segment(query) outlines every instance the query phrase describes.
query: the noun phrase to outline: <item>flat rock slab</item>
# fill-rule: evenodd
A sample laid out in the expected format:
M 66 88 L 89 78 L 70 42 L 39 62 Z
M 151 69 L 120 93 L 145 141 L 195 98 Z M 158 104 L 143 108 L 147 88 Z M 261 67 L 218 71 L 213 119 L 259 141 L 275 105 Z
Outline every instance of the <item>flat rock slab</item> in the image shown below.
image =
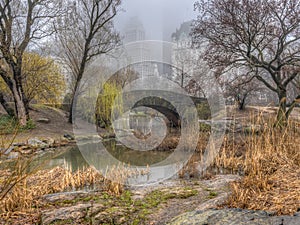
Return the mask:
M 58 209 L 54 209 L 45 211 L 42 212 L 42 224 L 46 225 L 56 223 L 58 223 L 62 221 L 73 221 L 72 224 L 78 224 L 79 220 L 84 218 L 87 216 L 96 212 L 102 211 L 104 207 L 102 204 L 94 204 L 89 203 L 85 204 L 79 204 L 74 206 L 64 207 Z
M 200 210 L 187 213 L 180 215 L 167 224 L 174 225 L 190 225 L 194 224 L 201 225 L 300 225 L 300 214 L 296 214 L 295 216 L 273 216 L 269 213 L 264 211 L 256 211 L 236 209 L 227 209 L 221 210 L 212 209 L 208 210 Z
M 75 191 L 73 192 L 67 192 L 57 193 L 45 195 L 41 198 L 45 201 L 48 202 L 68 201 L 71 201 L 76 199 L 77 198 L 89 196 L 92 194 L 90 192 L 82 191 Z

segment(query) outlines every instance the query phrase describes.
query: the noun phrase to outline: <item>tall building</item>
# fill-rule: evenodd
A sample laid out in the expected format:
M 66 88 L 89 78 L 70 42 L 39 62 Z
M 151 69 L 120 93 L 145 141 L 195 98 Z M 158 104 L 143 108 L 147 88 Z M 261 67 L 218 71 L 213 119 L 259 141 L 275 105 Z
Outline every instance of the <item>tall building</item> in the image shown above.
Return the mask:
M 124 39 L 124 43 L 126 44 L 132 42 L 142 41 L 146 39 L 145 30 L 145 29 L 142 23 L 139 19 L 138 17 L 131 17 L 125 27 L 124 32 L 125 36 Z
M 139 75 L 141 77 L 153 76 L 154 74 L 154 69 L 153 65 L 149 61 L 150 57 L 151 59 L 151 54 L 149 45 L 145 42 L 146 38 L 146 34 L 145 29 L 142 23 L 139 19 L 138 17 L 133 17 L 131 18 L 130 18 L 125 27 L 124 31 L 124 37 L 123 41 L 126 46 L 127 53 L 129 56 L 133 64 L 132 67 Z M 138 64 L 134 63 L 138 62 Z
M 124 38 L 123 41 L 126 46 L 127 51 L 133 63 L 134 62 L 143 62 L 133 66 L 133 68 L 139 73 L 141 77 L 157 76 L 161 76 L 167 78 L 171 77 L 172 71 L 170 65 L 161 63 L 163 62 L 167 62 L 171 63 L 172 48 L 168 45 L 161 41 L 153 41 L 147 40 L 146 36 L 147 36 L 145 27 L 138 17 L 131 17 L 123 29 L 123 34 Z
M 200 87 L 194 73 L 197 68 L 197 63 L 199 55 L 199 49 L 192 48 L 192 39 L 190 34 L 191 30 L 192 21 L 188 21 L 181 24 L 179 28 L 172 34 L 173 49 L 172 60 L 172 66 L 173 64 L 172 71 L 173 69 L 172 79 L 176 82 L 183 88 L 191 94 L 196 96 L 200 96 L 201 92 Z
M 177 30 L 172 34 L 172 41 L 179 44 L 180 46 L 189 47 L 191 46 L 191 37 L 190 35 L 191 31 L 192 21 L 186 21 L 188 22 L 184 22 L 181 24 L 179 29 L 175 29 Z

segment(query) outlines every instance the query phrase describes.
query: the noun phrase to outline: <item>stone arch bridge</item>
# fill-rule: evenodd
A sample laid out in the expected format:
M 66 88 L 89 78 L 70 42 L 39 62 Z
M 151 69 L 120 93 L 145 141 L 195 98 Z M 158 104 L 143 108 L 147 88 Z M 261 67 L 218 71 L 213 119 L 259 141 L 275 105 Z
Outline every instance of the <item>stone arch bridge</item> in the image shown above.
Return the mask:
M 148 90 L 144 91 L 140 91 L 132 91 L 128 93 L 123 94 L 123 99 L 125 110 L 134 109 L 140 107 L 146 107 L 151 108 L 159 112 L 165 116 L 173 127 L 179 127 L 181 120 L 180 116 L 176 108 L 177 106 L 181 112 L 183 106 L 185 109 L 188 107 L 185 101 L 185 98 L 188 97 L 192 100 L 191 103 L 197 108 L 198 114 L 199 119 L 207 119 L 211 117 L 211 115 L 207 99 L 191 96 L 181 94 L 168 91 L 160 91 Z M 172 105 L 175 103 L 176 107 Z

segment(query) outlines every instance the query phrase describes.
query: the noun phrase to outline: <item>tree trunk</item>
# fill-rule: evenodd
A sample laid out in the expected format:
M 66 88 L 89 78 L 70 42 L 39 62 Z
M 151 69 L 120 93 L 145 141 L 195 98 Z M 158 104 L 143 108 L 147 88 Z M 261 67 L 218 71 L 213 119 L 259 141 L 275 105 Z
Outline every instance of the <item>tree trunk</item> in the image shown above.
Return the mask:
M 4 97 L 3 93 L 0 92 L 0 103 L 3 107 L 5 111 L 6 111 L 8 115 L 12 117 L 16 117 L 16 115 L 14 111 L 9 105 L 6 101 Z
M 292 103 L 286 113 L 288 119 L 289 117 L 296 105 L 297 104 L 299 104 L 300 102 L 300 94 L 299 94 Z
M 182 70 L 181 77 L 181 88 L 185 87 L 184 86 L 184 74 Z
M 71 101 L 70 105 L 69 112 L 68 122 L 72 124 L 73 122 L 73 108 L 75 101 L 75 90 L 71 95 Z
M 73 91 L 71 95 L 71 101 L 69 111 L 69 115 L 68 122 L 72 124 L 74 122 L 73 119 L 74 121 L 73 115 L 74 117 L 73 110 L 74 109 L 76 109 L 77 105 L 77 101 L 78 95 L 77 90 L 79 86 L 79 82 L 80 82 L 82 75 L 80 75 L 80 80 L 78 79 L 77 79 L 74 90 Z
M 280 90 L 277 94 L 278 94 L 279 102 L 279 106 L 278 110 L 277 115 L 276 127 L 284 127 L 286 126 L 288 121 L 287 106 L 287 94 L 285 88 L 284 90 Z
M 80 68 L 77 75 L 75 82 L 75 86 L 71 98 L 72 96 L 71 103 L 69 113 L 69 115 L 68 122 L 72 124 L 73 122 L 73 108 L 76 109 L 77 103 L 78 91 L 79 85 L 83 76 L 85 69 L 87 61 L 88 55 L 88 51 L 90 43 L 92 39 L 91 37 L 90 37 L 85 44 L 85 49 L 83 57 L 81 61 Z
M 15 106 L 16 113 L 19 123 L 21 126 L 25 126 L 26 125 L 28 120 L 29 120 L 29 113 L 28 106 L 24 93 L 21 82 L 16 80 L 13 80 L 12 84 L 10 88 L 13 95 Z M 18 77 L 18 74 L 17 76 L 14 77 Z M 21 77 L 20 75 L 19 77 Z
M 241 111 L 245 109 L 247 95 L 245 95 L 242 97 L 243 98 L 238 101 L 239 105 L 239 110 Z
M 23 90 L 22 83 L 21 69 L 18 69 L 22 67 L 21 66 L 17 66 L 13 68 L 12 67 L 13 77 L 11 78 L 6 74 L 7 73 L 2 71 L 3 74 L 1 74 L 2 77 L 9 88 L 12 94 L 14 101 L 15 111 L 13 114 L 13 110 L 5 109 L 10 115 L 14 114 L 15 118 L 17 118 L 19 123 L 22 127 L 26 125 L 29 118 L 28 102 L 27 101 Z M 1 98 L 1 103 L 4 107 L 4 108 L 8 106 L 5 102 L 4 98 Z

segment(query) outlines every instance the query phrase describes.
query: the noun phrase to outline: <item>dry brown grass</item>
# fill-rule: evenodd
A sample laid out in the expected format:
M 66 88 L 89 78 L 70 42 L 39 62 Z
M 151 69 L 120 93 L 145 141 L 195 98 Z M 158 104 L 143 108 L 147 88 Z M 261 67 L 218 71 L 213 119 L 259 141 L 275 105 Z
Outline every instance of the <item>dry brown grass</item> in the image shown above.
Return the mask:
M 274 121 L 270 120 L 266 120 L 260 116 L 256 118 L 256 124 L 262 128 L 260 132 L 254 131 L 244 136 L 240 137 L 235 136 L 227 137 L 219 156 L 215 161 L 216 166 L 239 171 L 245 175 L 242 179 L 231 184 L 232 189 L 232 193 L 226 203 L 226 206 L 237 208 L 244 208 L 256 210 L 265 210 L 275 212 L 279 215 L 284 214 L 294 214 L 300 206 L 300 133 L 297 122 L 292 121 L 285 130 L 280 130 L 273 128 Z
M 122 194 L 123 191 L 128 179 L 131 178 L 139 176 L 144 176 L 149 174 L 150 172 L 150 167 L 148 166 L 144 169 L 142 169 L 138 170 L 138 169 L 125 164 L 121 164 L 113 166 L 106 170 L 104 184 L 106 190 L 110 193 L 114 195 L 118 195 Z
M 92 167 L 86 168 L 73 173 L 68 169 L 59 167 L 49 170 L 44 170 L 34 173 L 26 174 L 23 168 L 20 168 L 20 172 L 16 173 L 16 170 L 10 171 L 1 171 L 0 190 L 2 190 L 2 197 L 0 201 L 0 215 L 2 212 L 2 217 L 6 215 L 10 215 L 15 212 L 32 213 L 32 210 L 35 210 L 40 207 L 40 201 L 42 196 L 53 193 L 57 193 L 67 191 L 71 191 L 90 187 L 103 190 L 114 195 L 120 195 L 124 189 L 124 185 L 129 177 L 140 175 L 145 175 L 149 173 L 149 168 L 139 171 L 129 166 L 121 165 L 119 166 L 113 167 L 106 171 L 105 176 L 102 176 L 97 170 Z M 5 180 L 11 180 L 16 181 L 15 183 L 9 182 L 9 189 L 4 189 L 5 184 Z M 4 190 L 6 190 L 4 196 Z
M 25 212 L 31 209 L 36 208 L 39 206 L 40 197 L 47 194 L 60 192 L 70 190 L 72 190 L 96 184 L 98 182 L 103 181 L 103 177 L 93 168 L 89 168 L 73 173 L 72 174 L 69 170 L 58 167 L 51 170 L 44 171 L 40 171 L 34 174 L 28 176 L 22 179 L 13 186 L 0 202 L 0 212 L 4 213 L 8 212 L 21 211 Z M 5 176 L 9 179 L 14 176 L 11 172 L 6 172 Z
M 0 202 L 0 225 L 2 221 L 10 221 L 9 224 L 40 224 L 40 216 L 41 208 L 43 208 L 42 196 L 48 194 L 71 190 L 72 190 L 92 185 L 96 185 L 99 183 L 103 183 L 103 178 L 94 168 L 89 168 L 73 173 L 66 169 L 59 167 L 50 170 L 40 171 L 33 174 L 29 174 L 14 184 L 3 197 Z M 12 179 L 14 171 L 0 171 L 2 172 L 1 176 L 5 178 Z M 20 175 L 16 177 L 20 179 Z M 0 181 L 0 187 L 2 184 Z
M 201 160 L 201 156 L 205 150 L 209 140 L 209 137 L 210 133 L 208 132 L 202 132 L 199 137 L 198 140 L 197 146 L 195 150 L 195 153 L 192 155 L 187 164 L 182 167 L 183 168 L 179 170 L 178 174 L 179 178 L 185 178 L 189 177 L 190 178 L 197 178 L 201 176 L 202 174 L 199 173 L 199 169 L 198 167 Z M 188 140 L 186 144 L 188 144 L 194 141 L 195 140 Z

